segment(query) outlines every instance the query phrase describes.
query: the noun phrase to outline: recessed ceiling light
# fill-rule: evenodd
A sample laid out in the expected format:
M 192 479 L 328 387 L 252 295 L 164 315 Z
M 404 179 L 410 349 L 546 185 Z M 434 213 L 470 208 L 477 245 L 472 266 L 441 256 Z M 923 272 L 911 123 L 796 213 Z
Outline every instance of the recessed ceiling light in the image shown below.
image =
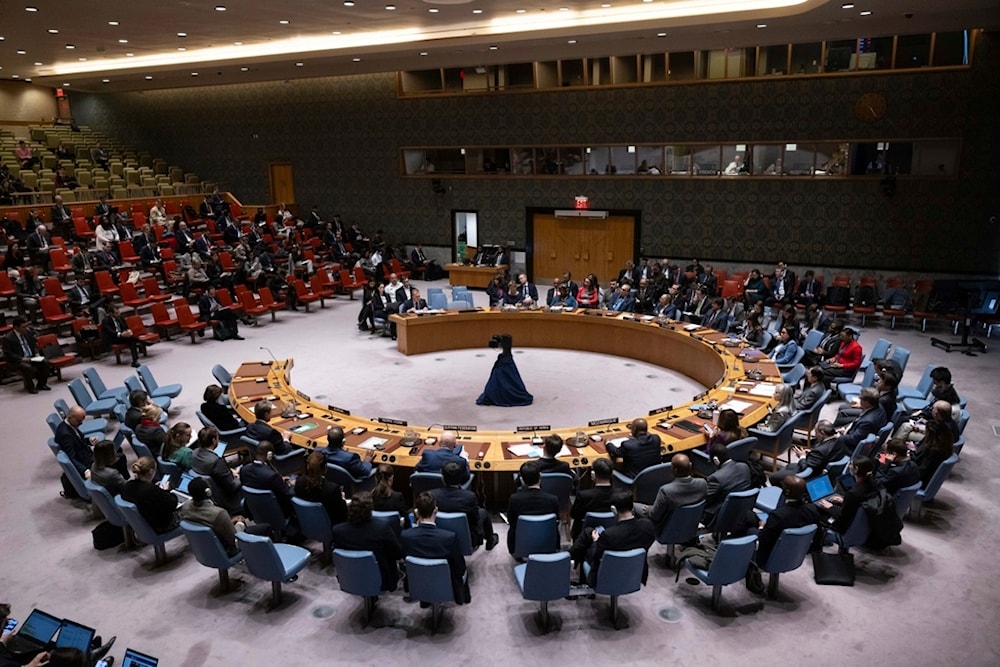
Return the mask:
M 77 59 L 79 60 L 77 61 L 82 62 L 86 62 L 87 60 L 87 58 L 83 57 L 81 57 Z
M 524 9 L 518 9 L 517 8 L 516 13 L 521 14 L 526 13 L 526 10 Z
M 279 24 L 283 25 L 287 25 L 291 22 L 290 21 L 286 19 L 281 19 L 283 20 L 279 20 Z
M 767 27 L 767 24 L 757 24 L 755 28 L 762 29 Z
M 496 45 L 490 45 L 489 48 L 489 50 L 498 50 L 500 46 Z
M 653 0 L 641 0 L 645 3 L 649 3 L 653 2 Z
M 49 29 L 46 31 L 50 34 L 58 34 L 60 30 L 56 29 Z
M 356 62 L 360 62 L 363 60 L 359 57 L 356 57 L 352 59 L 352 61 L 358 63 Z
M 69 50 L 75 49 L 75 45 L 73 44 L 66 44 L 65 47 L 67 49 L 71 49 Z
M 303 67 L 304 65 L 304 63 L 302 62 L 296 62 L 295 65 L 297 67 Z
M 179 47 L 176 49 L 180 52 L 182 52 L 186 51 L 186 47 Z
M 223 12 L 226 11 L 227 8 L 226 7 L 222 5 L 219 5 L 215 7 L 215 11 Z
M 576 44 L 577 42 L 577 40 L 573 39 L 571 39 L 566 42 L 569 44 Z
M 473 9 L 472 12 L 474 14 L 482 14 L 484 10 L 480 9 Z
M 31 12 L 38 12 L 38 8 L 31 6 L 26 6 L 24 11 Z
M 25 55 L 27 51 L 20 49 L 15 52 L 19 55 Z
M 345 0 L 343 4 L 345 5 L 343 6 L 351 7 L 355 6 L 355 2 L 351 0 Z
M 102 83 L 110 83 L 110 79 L 104 79 L 103 78 Z
M 233 43 L 234 46 L 242 46 L 243 44 L 243 42 L 238 41 Z
M 130 52 L 125 53 L 126 57 L 133 57 L 134 55 L 134 53 Z
M 569 8 L 567 7 L 559 7 L 559 11 L 566 12 L 564 11 L 569 11 Z
M 0 41 L 5 41 L 5 37 L 1 36 L 0 37 Z
M 657 37 L 661 38 L 666 37 L 667 33 L 663 32 L 659 32 L 661 33 L 657 33 Z
M 600 6 L 603 8 L 609 8 L 612 6 L 611 3 L 604 3 Z
M 71 85 L 71 84 L 67 82 L 62 85 L 65 87 L 70 87 Z
M 246 66 L 242 67 L 239 69 L 243 72 L 245 72 L 249 71 L 249 67 L 244 67 Z
M 191 76 L 195 77 L 199 75 L 199 73 L 197 72 L 191 72 Z
M 845 3 L 842 5 L 842 9 L 851 9 L 855 7 L 855 3 Z
M 419 53 L 420 56 L 427 56 L 429 55 L 428 52 L 424 51 Z
M 188 36 L 186 32 L 178 32 L 177 35 L 177 37 L 181 38 L 185 38 Z
M 151 80 L 154 78 L 150 75 L 146 75 L 148 76 L 145 76 L 145 80 Z
M 866 11 L 861 11 L 860 14 L 862 16 L 868 16 L 872 14 L 873 12 L 870 10 L 864 10 Z
M 35 62 L 34 65 L 37 66 L 41 66 L 44 64 L 41 62 Z
M 440 9 L 436 8 L 429 8 L 428 11 L 430 13 L 438 13 Z
M 332 31 L 332 33 L 330 34 L 336 35 L 340 35 L 342 34 L 341 31 Z
M 392 11 L 396 10 L 396 6 L 391 4 L 389 4 L 385 6 L 385 9 L 388 11 Z
M 119 38 L 118 43 L 123 44 L 127 44 L 129 40 L 125 39 L 120 39 Z
M 119 21 L 113 20 L 108 21 L 108 23 L 109 26 L 118 26 L 120 25 Z
M 16 75 L 11 75 L 11 78 L 14 79 L 18 79 L 20 78 L 19 75 L 18 75 L 14 74 Z
M 29 77 L 24 79 L 25 82 L 32 82 L 32 78 Z

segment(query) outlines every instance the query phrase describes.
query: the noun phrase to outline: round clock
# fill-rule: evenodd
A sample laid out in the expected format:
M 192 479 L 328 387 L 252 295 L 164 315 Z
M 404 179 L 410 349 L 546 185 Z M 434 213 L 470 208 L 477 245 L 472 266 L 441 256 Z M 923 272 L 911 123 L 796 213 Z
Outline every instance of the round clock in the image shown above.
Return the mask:
M 884 95 L 876 92 L 869 92 L 860 96 L 856 101 L 854 105 L 854 111 L 855 115 L 859 120 L 870 123 L 875 122 L 884 117 L 887 109 L 887 103 Z

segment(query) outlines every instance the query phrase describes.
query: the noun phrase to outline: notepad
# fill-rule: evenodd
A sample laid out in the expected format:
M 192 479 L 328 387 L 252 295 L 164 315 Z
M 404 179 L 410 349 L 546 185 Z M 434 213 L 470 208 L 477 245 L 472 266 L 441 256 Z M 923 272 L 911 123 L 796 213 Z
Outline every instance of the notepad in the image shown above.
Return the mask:
M 509 445 L 507 448 L 511 453 L 517 456 L 525 456 L 534 458 L 540 456 L 541 452 L 540 448 L 534 445 L 526 443 L 527 444 L 519 444 Z
M 774 393 L 775 385 L 771 383 L 759 383 L 749 389 L 749 393 L 752 395 L 770 398 Z
M 377 449 L 385 445 L 388 441 L 388 439 L 372 436 L 367 439 L 358 445 L 359 448 L 369 450 Z
M 755 404 L 748 402 L 735 399 L 731 399 L 720 406 L 720 409 L 730 409 L 741 414 L 745 411 L 755 406 Z
M 295 426 L 290 429 L 294 433 L 301 434 L 312 430 L 318 427 L 313 423 L 307 422 Z

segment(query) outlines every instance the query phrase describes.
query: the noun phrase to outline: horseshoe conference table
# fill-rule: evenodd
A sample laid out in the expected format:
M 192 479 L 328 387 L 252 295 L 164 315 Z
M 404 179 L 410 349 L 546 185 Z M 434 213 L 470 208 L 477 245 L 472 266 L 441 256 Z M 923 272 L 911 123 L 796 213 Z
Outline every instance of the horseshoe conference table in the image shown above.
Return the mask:
M 453 349 L 486 347 L 493 334 L 510 333 L 517 347 L 553 347 L 622 356 L 676 370 L 707 387 L 707 391 L 680 405 L 651 406 L 645 413 L 611 418 L 594 414 L 594 420 L 577 427 L 550 429 L 545 424 L 511 425 L 509 430 L 480 430 L 474 425 L 444 425 L 457 432 L 472 471 L 516 471 L 523 462 L 539 454 L 532 439 L 553 432 L 563 436 L 567 446 L 560 458 L 574 467 L 588 467 L 593 459 L 606 455 L 606 442 L 628 436 L 628 424 L 638 416 L 648 419 L 651 432 L 661 436 L 663 456 L 705 445 L 707 436 L 703 426 L 711 420 L 698 417 L 693 405 L 717 404 L 720 409 L 730 407 L 741 413 L 741 423 L 748 426 L 764 418 L 772 403 L 773 383 L 782 382 L 777 367 L 765 357 L 745 356 L 745 349 L 723 345 L 725 334 L 677 322 L 660 323 L 626 314 L 579 310 L 571 312 L 481 310 L 424 315 L 392 315 L 398 329 L 398 350 L 407 355 Z M 436 447 L 442 430 L 385 419 L 370 419 L 350 414 L 350 406 L 332 406 L 315 402 L 291 384 L 292 359 L 281 361 L 243 363 L 235 372 L 229 388 L 230 402 L 247 422 L 254 420 L 253 405 L 266 397 L 276 404 L 275 415 L 292 405 L 296 416 L 272 418 L 270 423 L 294 445 L 306 448 L 325 447 L 327 429 L 335 425 L 344 428 L 346 449 L 363 454 L 374 447 L 376 461 L 406 467 L 415 467 L 424 449 Z

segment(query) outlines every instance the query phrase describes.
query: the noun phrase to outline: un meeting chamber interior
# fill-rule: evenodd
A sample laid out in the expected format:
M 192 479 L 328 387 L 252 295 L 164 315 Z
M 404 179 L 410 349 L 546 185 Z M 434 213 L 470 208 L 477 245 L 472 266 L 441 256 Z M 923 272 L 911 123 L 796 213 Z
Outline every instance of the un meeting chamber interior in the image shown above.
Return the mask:
M 0 5 L 0 457 L 0 495 L 7 508 L 0 526 L 0 666 L 134 667 L 224 665 L 601 663 L 703 665 L 800 661 L 814 665 L 995 665 L 1000 647 L 992 611 L 1000 607 L 996 481 L 1000 320 L 1000 6 L 993 0 L 705 0 L 502 0 L 69 2 L 27 0 Z

